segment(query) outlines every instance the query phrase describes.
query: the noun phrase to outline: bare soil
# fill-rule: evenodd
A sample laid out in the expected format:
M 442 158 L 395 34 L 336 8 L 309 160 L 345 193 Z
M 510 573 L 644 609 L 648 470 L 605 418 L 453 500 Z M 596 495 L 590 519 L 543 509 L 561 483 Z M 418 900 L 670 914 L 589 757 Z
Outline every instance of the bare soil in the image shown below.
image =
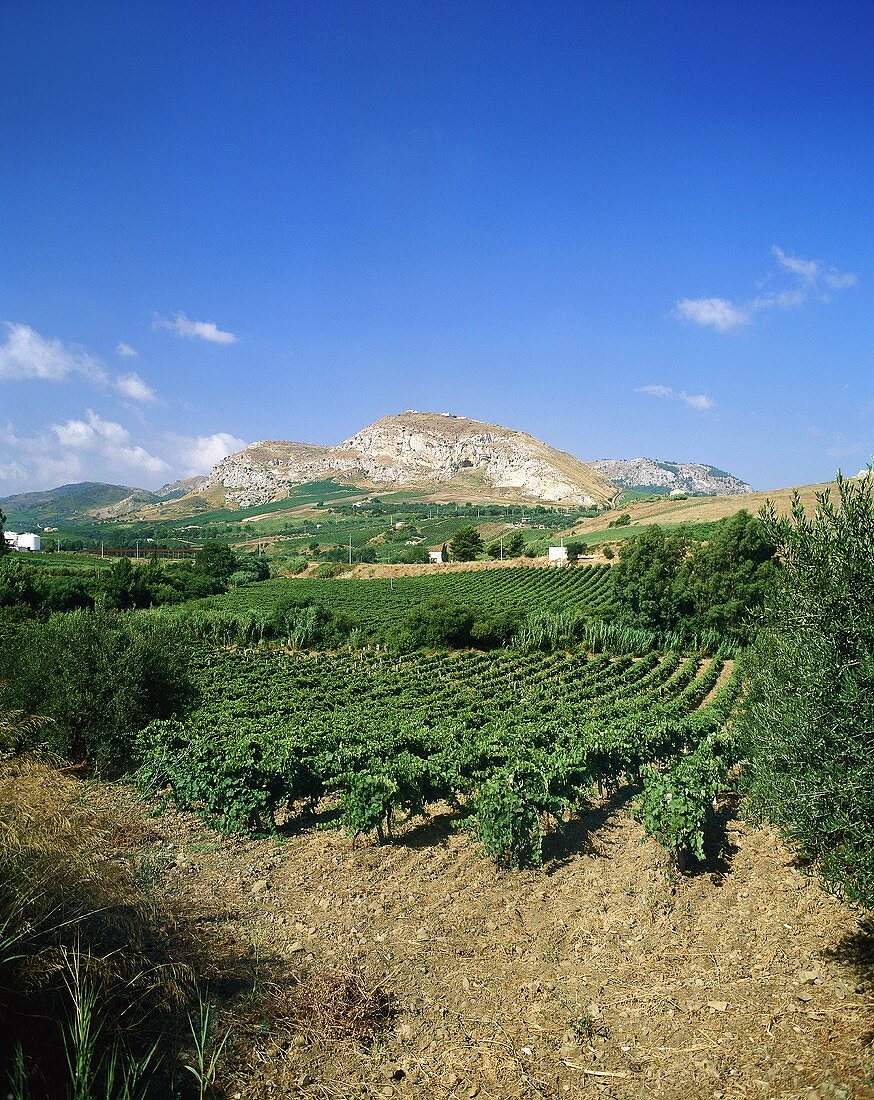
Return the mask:
M 750 827 L 727 813 L 723 861 L 708 873 L 680 877 L 621 804 L 606 803 L 574 826 L 566 843 L 551 846 L 544 871 L 502 872 L 445 813 L 416 825 L 382 847 L 314 826 L 267 840 L 221 836 L 195 817 L 170 811 L 151 819 L 128 787 L 79 783 L 84 798 L 131 825 L 119 835 L 141 838 L 123 854 L 153 869 L 154 888 L 193 934 L 202 929 L 256 962 L 252 1007 L 230 1019 L 232 1035 L 222 1083 L 226 1097 L 395 1097 L 680 1098 L 814 1100 L 870 1100 L 874 1095 L 874 987 L 870 931 L 863 915 L 827 895 L 797 865 L 774 830 Z M 298 986 L 294 1005 L 287 1001 L 277 974 L 291 974 Z M 309 1009 L 301 1016 L 300 995 L 309 996 Z

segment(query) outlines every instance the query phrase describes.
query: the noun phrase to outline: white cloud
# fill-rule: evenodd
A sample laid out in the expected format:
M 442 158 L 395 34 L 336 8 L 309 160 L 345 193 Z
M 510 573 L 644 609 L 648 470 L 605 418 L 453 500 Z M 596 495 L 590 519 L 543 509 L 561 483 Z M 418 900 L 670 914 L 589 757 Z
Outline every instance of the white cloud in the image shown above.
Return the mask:
M 694 299 L 686 298 L 678 299 L 672 314 L 679 320 L 710 327 L 723 334 L 748 323 L 757 313 L 772 309 L 791 310 L 813 300 L 830 301 L 830 291 L 846 289 L 858 282 L 855 274 L 843 272 L 818 260 L 810 260 L 790 255 L 775 244 L 771 250 L 777 261 L 780 273 L 795 280 L 790 285 L 767 291 L 745 302 L 737 302 L 718 297 Z
M 726 299 L 713 297 L 715 298 L 690 299 L 686 298 L 678 300 L 675 307 L 674 314 L 678 319 L 715 328 L 718 332 L 725 332 L 748 323 L 751 319 L 748 310 Z
M 634 391 L 648 394 L 653 396 L 664 397 L 670 397 L 674 396 L 674 391 L 671 387 L 660 385 L 648 385 L 650 386 L 637 387 Z
M 55 423 L 31 436 L 18 436 L 12 423 L 0 423 L 0 485 L 5 493 L 50 488 L 67 483 L 89 480 L 151 488 L 170 481 L 206 473 L 224 457 L 245 447 L 245 441 L 225 432 L 193 436 L 158 433 L 137 440 L 123 424 L 104 417 L 91 408 L 81 417 L 74 417 Z
M 119 341 L 116 347 L 116 351 L 119 356 L 123 358 L 135 358 L 139 357 L 139 353 L 130 345 L 123 341 Z
M 821 283 L 831 289 L 843 289 L 854 285 L 857 281 L 856 275 L 852 273 L 843 273 L 833 267 L 828 266 L 817 260 L 808 260 L 788 255 L 778 246 L 774 245 L 771 251 L 776 257 L 780 266 L 785 270 L 795 275 L 814 290 L 818 290 Z
M 791 273 L 797 276 L 806 282 L 815 282 L 821 265 L 814 261 L 805 260 L 801 258 L 789 256 L 779 246 L 773 245 L 771 251 L 776 257 L 780 266 Z
M 181 468 L 180 477 L 190 477 L 209 473 L 213 467 L 230 454 L 235 453 L 246 447 L 246 442 L 227 433 L 220 432 L 205 436 L 201 435 L 192 437 L 178 436 L 173 439 L 177 452 L 177 463 Z
M 707 410 L 713 408 L 715 404 L 714 400 L 706 394 L 689 394 L 684 391 L 676 391 L 672 387 L 661 385 L 650 385 L 635 388 L 635 392 L 643 393 L 653 396 L 678 400 L 697 410 Z
M 147 385 L 135 371 L 129 374 L 119 376 L 113 383 L 113 387 L 121 394 L 133 400 L 146 404 L 153 403 L 158 399 L 153 389 Z
M 60 447 L 81 456 L 77 465 L 81 469 L 87 465 L 97 465 L 110 471 L 110 480 L 116 481 L 130 478 L 132 474 L 141 481 L 170 473 L 172 467 L 165 459 L 151 453 L 139 444 L 132 444 L 130 434 L 122 425 L 105 419 L 89 408 L 84 420 L 70 419 L 60 424 L 53 424 L 50 429 Z
M 126 444 L 130 438 L 129 432 L 117 423 L 105 420 L 92 410 L 88 409 L 85 420 L 68 420 L 61 424 L 52 425 L 51 429 L 55 434 L 62 446 L 89 448 L 97 445 L 102 441 L 115 446 Z
M 0 379 L 17 380 L 38 379 L 56 381 L 63 381 L 76 373 L 99 383 L 106 379 L 106 371 L 102 364 L 78 345 L 68 345 L 57 339 L 45 339 L 27 324 L 5 321 L 4 325 L 7 334 L 6 339 L 0 346 Z
M 191 339 L 201 339 L 208 342 L 224 345 L 228 345 L 237 342 L 238 337 L 232 333 L 220 330 L 214 322 L 191 321 L 182 311 L 173 314 L 172 319 L 165 318 L 157 314 L 154 315 L 153 328 L 163 328 L 173 331 L 176 335 Z
M 110 374 L 103 363 L 78 345 L 65 343 L 58 339 L 46 339 L 27 324 L 5 321 L 4 325 L 7 334 L 4 342 L 0 344 L 0 380 L 18 381 L 35 380 L 63 382 L 79 377 L 98 387 L 110 387 L 127 398 L 145 403 L 151 403 L 158 399 L 155 393 L 136 372 L 116 377 Z M 116 351 L 124 357 L 137 356 L 137 352 L 127 344 L 119 343 Z

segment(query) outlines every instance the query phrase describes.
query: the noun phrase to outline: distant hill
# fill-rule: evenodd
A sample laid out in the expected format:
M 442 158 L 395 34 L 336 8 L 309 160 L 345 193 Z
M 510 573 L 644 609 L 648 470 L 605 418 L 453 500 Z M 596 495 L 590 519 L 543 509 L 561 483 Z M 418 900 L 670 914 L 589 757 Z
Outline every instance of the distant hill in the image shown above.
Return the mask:
M 205 481 L 202 491 L 221 489 L 227 501 L 238 507 L 258 506 L 284 497 L 292 486 L 328 477 L 370 491 L 407 491 L 454 499 L 485 499 L 562 504 L 580 508 L 608 504 L 616 497 L 616 489 L 606 477 L 571 455 L 548 445 L 523 432 L 450 414 L 408 412 L 379 419 L 334 448 L 280 440 L 255 443 L 219 463 Z
M 379 419 L 335 447 L 279 440 L 257 442 L 219 462 L 208 476 L 180 480 L 153 491 L 122 485 L 85 482 L 44 491 L 19 494 L 0 500 L 12 527 L 42 527 L 100 520 L 183 518 L 226 506 L 235 509 L 256 508 L 288 499 L 298 486 L 328 482 L 344 492 L 407 495 L 415 499 L 540 503 L 577 508 L 610 507 L 624 488 L 663 493 L 678 490 L 693 496 L 749 494 L 750 486 L 724 471 L 704 464 L 663 462 L 650 459 L 582 461 L 523 432 L 451 414 L 409 411 Z
M 7 515 L 10 526 L 17 524 L 44 527 L 85 520 L 108 519 L 132 516 L 146 506 L 177 498 L 199 488 L 204 478 L 191 478 L 165 486 L 156 491 L 121 485 L 92 482 L 68 484 L 48 490 L 18 494 L 0 499 L 0 509 Z
M 643 457 L 629 460 L 595 460 L 588 464 L 615 484 L 627 490 L 649 491 L 655 493 L 678 491 L 697 496 L 749 494 L 754 491 L 751 486 L 725 471 L 709 465 L 694 463 L 682 463 L 661 461 Z

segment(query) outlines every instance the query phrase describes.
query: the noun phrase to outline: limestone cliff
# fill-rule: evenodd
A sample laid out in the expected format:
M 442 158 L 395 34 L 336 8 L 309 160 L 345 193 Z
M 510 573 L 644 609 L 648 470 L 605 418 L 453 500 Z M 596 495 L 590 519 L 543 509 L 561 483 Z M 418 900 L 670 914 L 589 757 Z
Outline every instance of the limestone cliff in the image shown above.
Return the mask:
M 718 495 L 723 496 L 753 493 L 751 486 L 723 470 L 705 464 L 664 462 L 646 458 L 639 458 L 630 460 L 596 460 L 588 464 L 617 485 L 627 489 L 649 489 L 655 492 L 678 490 L 692 495 Z
M 220 462 L 208 477 L 204 488 L 222 487 L 229 501 L 240 507 L 256 506 L 285 496 L 290 486 L 329 477 L 367 489 L 400 488 L 516 499 L 581 507 L 610 503 L 617 491 L 609 480 L 569 454 L 559 451 L 523 432 L 447 414 L 408 412 L 380 419 L 336 447 L 276 441 L 258 442 Z

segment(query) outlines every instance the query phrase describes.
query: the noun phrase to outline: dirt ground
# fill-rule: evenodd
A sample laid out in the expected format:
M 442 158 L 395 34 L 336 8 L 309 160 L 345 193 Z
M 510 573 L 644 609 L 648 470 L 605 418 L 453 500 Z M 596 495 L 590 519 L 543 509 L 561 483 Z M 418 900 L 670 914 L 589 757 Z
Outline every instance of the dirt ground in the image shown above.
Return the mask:
M 440 814 L 382 847 L 314 826 L 280 838 L 256 839 L 221 836 L 195 817 L 170 811 L 150 818 L 128 787 L 83 784 L 82 798 L 131 822 L 124 835 L 140 837 L 134 856 L 152 869 L 155 888 L 193 933 L 206 928 L 263 967 L 264 1005 L 232 1025 L 231 1056 L 219 1083 L 229 1098 L 308 1097 L 678 1098 L 816 1100 L 870 1100 L 874 1095 L 874 967 L 863 915 L 837 902 L 799 869 L 776 834 L 729 818 L 727 864 L 718 872 L 679 877 L 622 806 L 607 804 L 577 824 L 563 846 L 552 846 L 544 871 L 503 872 L 479 851 L 473 839 Z M 383 1027 L 367 1044 L 329 1028 L 337 982 L 319 985 L 319 975 L 338 973 L 389 1007 Z M 282 994 L 270 976 L 283 968 L 304 981 L 312 974 L 312 1017 L 290 1030 L 281 1021 Z

